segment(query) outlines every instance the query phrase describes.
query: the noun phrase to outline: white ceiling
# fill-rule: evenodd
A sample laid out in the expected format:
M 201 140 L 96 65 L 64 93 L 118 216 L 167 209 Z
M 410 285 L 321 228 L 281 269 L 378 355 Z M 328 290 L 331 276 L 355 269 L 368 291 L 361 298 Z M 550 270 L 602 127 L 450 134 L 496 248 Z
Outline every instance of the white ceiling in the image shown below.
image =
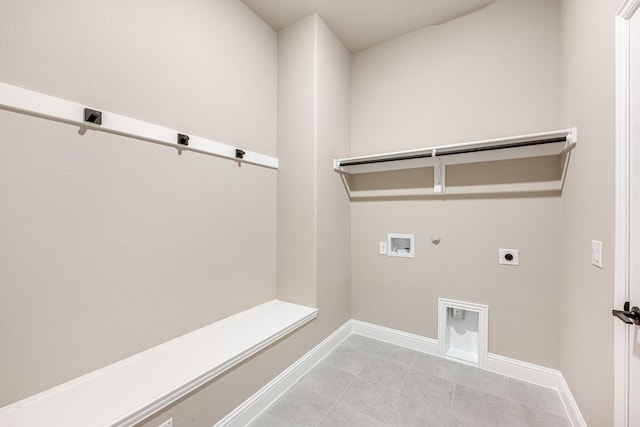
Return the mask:
M 423 27 L 443 23 L 468 14 L 486 6 L 496 0 L 241 0 L 277 31 L 314 12 L 318 13 L 333 30 L 351 52 L 356 52 Z

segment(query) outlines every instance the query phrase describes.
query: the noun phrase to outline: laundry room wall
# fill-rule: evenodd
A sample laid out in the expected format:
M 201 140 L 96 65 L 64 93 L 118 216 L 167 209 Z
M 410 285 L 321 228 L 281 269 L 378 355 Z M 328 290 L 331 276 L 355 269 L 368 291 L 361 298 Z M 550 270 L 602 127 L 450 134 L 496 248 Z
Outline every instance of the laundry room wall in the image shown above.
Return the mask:
M 615 15 L 622 2 L 617 0 L 597 1 L 584 1 L 562 0 L 563 73 L 564 121 L 579 126 L 580 146 L 572 157 L 562 201 L 563 205 L 562 248 L 562 309 L 561 370 L 589 427 L 614 425 L 613 366 L 613 322 L 617 321 L 610 314 L 614 307 L 615 183 Z M 603 260 L 602 269 L 591 265 L 591 240 L 600 240 L 603 246 Z M 579 320 L 574 319 L 577 309 L 582 313 Z
M 173 148 L 90 130 L 81 136 L 78 127 L 0 110 L 0 294 L 0 407 L 104 366 L 258 304 L 276 298 L 276 170 L 185 151 L 181 155 Z M 272 156 L 277 156 L 277 33 L 239 1 L 149 1 L 100 3 L 78 1 L 48 2 L 26 1 L 0 3 L 0 81 Z
M 522 194 L 486 194 L 403 197 L 374 197 L 352 201 L 352 312 L 353 318 L 437 339 L 437 297 L 489 305 L 489 352 L 553 368 L 560 368 L 559 346 L 562 210 L 560 194 L 534 193 Z M 485 8 L 455 20 L 419 30 L 355 54 L 352 63 L 352 122 L 351 155 L 356 156 L 443 145 L 567 128 L 562 119 L 560 4 L 553 0 L 498 0 Z M 415 258 L 397 258 L 378 255 L 378 243 L 387 240 L 387 233 L 415 233 Z M 473 187 L 482 176 L 501 182 L 494 164 L 479 164 L 455 167 Z M 542 159 L 520 160 L 511 165 L 511 179 L 544 175 L 546 168 L 560 167 L 537 163 Z M 403 170 L 404 180 L 432 185 L 433 169 Z M 519 248 L 520 266 L 497 265 L 499 248 Z M 386 183 L 366 174 L 353 182 L 362 188 L 393 188 L 393 182 Z M 438 246 L 431 243 L 432 234 L 441 237 Z
M 290 302 L 315 306 L 319 309 L 317 319 L 219 378 L 207 386 L 141 423 L 140 427 L 155 427 L 169 418 L 186 425 L 211 425 L 241 404 L 254 393 L 329 336 L 350 319 L 350 204 L 342 184 L 331 168 L 331 159 L 347 155 L 349 151 L 350 79 L 350 53 L 318 14 L 312 14 L 278 31 L 278 155 L 280 166 L 278 173 L 278 251 L 278 298 Z

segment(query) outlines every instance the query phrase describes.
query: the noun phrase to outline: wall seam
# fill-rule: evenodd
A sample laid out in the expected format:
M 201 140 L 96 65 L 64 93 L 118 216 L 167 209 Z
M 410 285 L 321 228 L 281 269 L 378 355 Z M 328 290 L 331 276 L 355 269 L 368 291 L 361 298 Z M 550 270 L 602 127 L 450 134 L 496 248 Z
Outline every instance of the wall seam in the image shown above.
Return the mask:
M 319 205 L 318 200 L 318 62 L 318 47 L 319 39 L 318 35 L 319 27 L 318 23 L 319 19 L 318 14 L 314 14 L 314 23 L 313 27 L 314 31 L 313 48 L 313 129 L 313 202 L 314 206 L 313 213 L 314 229 L 313 233 L 314 247 L 314 262 L 313 266 L 314 270 L 313 275 L 315 282 L 314 288 L 316 293 L 315 297 L 316 305 L 318 304 L 318 264 L 319 260 L 318 241 L 318 209 Z

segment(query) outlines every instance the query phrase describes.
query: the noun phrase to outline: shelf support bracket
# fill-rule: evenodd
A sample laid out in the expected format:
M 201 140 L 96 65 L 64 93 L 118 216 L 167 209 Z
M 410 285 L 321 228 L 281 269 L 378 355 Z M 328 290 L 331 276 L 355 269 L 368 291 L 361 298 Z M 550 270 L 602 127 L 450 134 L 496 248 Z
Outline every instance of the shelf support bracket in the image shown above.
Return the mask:
M 431 155 L 433 159 L 434 165 L 434 184 L 433 188 L 434 194 L 445 194 L 445 175 L 446 177 L 445 169 L 445 165 L 441 163 L 441 158 L 437 156 L 437 150 L 433 148 Z

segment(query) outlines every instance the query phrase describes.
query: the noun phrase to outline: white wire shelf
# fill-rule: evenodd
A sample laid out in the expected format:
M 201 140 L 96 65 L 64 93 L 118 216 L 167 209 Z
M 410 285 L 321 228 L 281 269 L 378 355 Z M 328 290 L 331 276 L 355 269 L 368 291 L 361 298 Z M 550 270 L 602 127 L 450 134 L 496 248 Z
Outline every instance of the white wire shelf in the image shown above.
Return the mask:
M 547 192 L 562 191 L 568 159 L 565 155 L 559 180 L 530 183 L 526 182 L 488 185 L 471 185 L 445 188 L 446 166 L 552 156 L 561 156 L 571 151 L 577 144 L 577 128 L 566 129 L 478 141 L 362 156 L 334 159 L 333 169 L 343 175 L 353 175 L 432 167 L 434 171 L 433 189 L 426 188 L 412 189 L 352 190 L 347 179 L 343 180 L 352 199 L 375 197 L 398 197 L 440 195 L 448 194 L 453 195 L 523 192 Z

